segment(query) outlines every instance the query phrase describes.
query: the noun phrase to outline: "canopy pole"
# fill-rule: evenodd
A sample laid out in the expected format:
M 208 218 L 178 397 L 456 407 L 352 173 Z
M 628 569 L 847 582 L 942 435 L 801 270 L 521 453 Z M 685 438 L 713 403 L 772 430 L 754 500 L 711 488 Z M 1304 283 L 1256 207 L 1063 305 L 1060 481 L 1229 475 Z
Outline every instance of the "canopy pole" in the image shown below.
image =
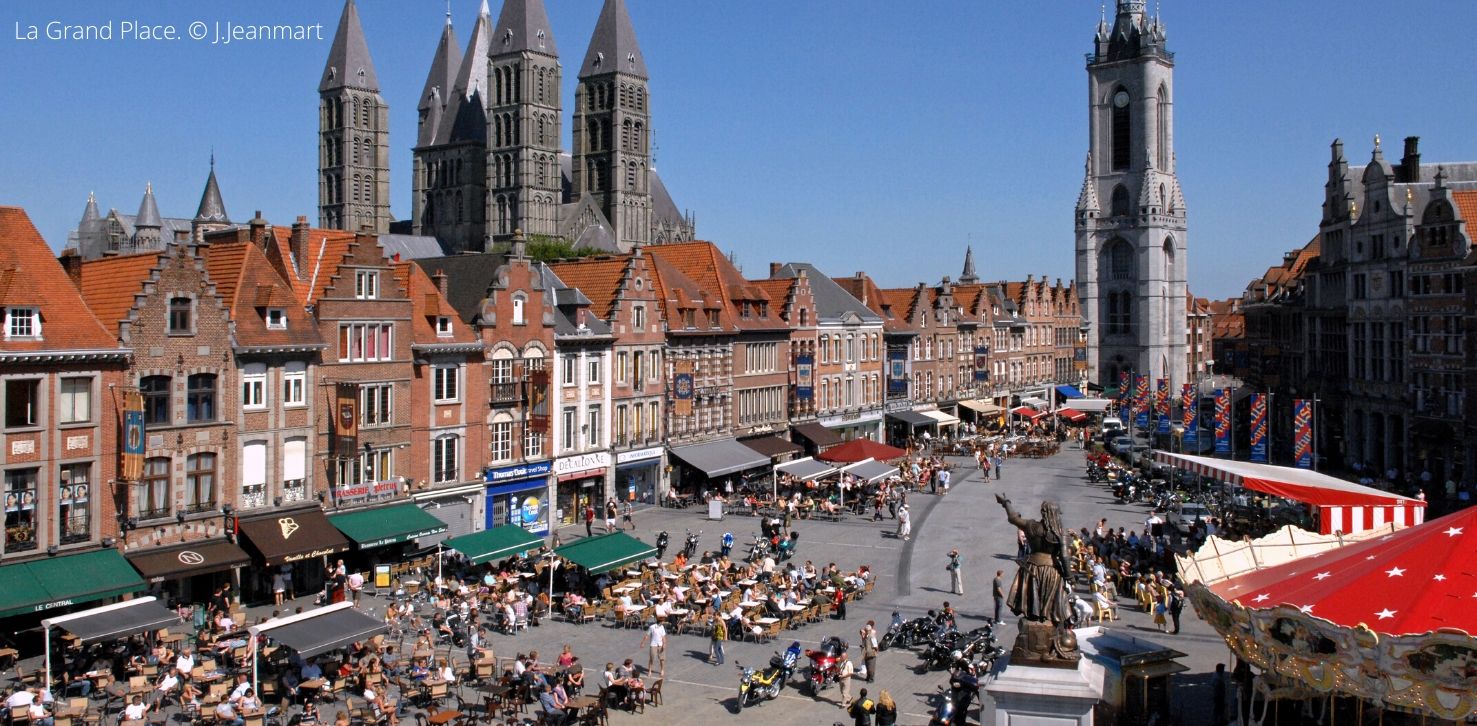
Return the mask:
M 48 693 L 51 691 L 52 680 L 51 661 L 51 654 L 50 625 L 43 625 L 44 635 L 45 661 L 46 679 L 45 686 Z M 18 674 L 20 669 L 18 668 Z
M 251 639 L 250 643 L 252 655 L 252 687 L 255 692 L 260 693 L 258 669 L 258 657 L 259 649 L 257 646 L 258 635 L 253 633 L 248 630 L 248 634 Z

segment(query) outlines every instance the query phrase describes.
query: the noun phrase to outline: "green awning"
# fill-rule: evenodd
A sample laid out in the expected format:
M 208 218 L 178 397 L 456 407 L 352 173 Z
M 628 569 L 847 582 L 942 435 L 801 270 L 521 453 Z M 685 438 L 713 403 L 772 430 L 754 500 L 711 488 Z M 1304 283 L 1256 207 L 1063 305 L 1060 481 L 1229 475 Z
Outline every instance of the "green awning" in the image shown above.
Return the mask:
M 587 569 L 591 575 L 597 575 L 654 556 L 657 549 L 623 532 L 617 532 L 609 534 L 582 539 L 556 549 L 555 553 L 579 566 Z
M 540 547 L 543 543 L 540 538 L 519 527 L 510 525 L 496 527 L 479 532 L 447 539 L 444 545 L 463 554 L 474 564 L 481 564 Z
M 360 550 L 398 543 L 417 538 L 445 532 L 448 528 L 446 524 L 413 504 L 406 504 L 334 515 L 328 518 L 331 524 L 356 544 Z
M 86 553 L 53 557 L 0 567 L 0 617 L 39 612 L 131 593 L 145 589 L 146 583 L 117 550 L 105 549 Z

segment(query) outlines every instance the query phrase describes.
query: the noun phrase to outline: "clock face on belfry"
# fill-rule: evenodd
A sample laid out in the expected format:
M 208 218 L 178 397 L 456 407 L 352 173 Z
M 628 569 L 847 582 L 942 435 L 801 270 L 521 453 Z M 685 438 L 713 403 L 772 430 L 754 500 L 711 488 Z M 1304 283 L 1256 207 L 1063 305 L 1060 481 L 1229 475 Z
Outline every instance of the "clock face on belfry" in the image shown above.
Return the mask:
M 1127 106 L 1129 102 L 1129 96 L 1126 91 L 1119 90 L 1113 97 L 1113 104 L 1119 108 L 1123 108 Z

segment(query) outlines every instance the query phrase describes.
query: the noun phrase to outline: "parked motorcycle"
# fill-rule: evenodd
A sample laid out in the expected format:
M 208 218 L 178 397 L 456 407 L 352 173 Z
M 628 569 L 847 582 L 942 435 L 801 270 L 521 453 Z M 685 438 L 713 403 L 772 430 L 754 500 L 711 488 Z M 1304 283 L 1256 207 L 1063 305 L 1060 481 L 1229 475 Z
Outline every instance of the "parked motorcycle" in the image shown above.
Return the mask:
M 749 546 L 748 554 L 746 556 L 746 562 L 752 563 L 761 561 L 766 556 L 770 553 L 770 541 L 758 535 L 755 535 Z
M 788 538 L 780 538 L 775 546 L 777 551 L 779 561 L 785 561 L 792 558 L 798 546 L 799 533 L 792 531 Z
M 938 626 L 934 612 L 930 610 L 928 616 L 894 624 L 883 636 L 879 643 L 879 651 L 888 649 L 893 646 L 907 648 L 928 642 L 938 630 Z
M 796 641 L 782 654 L 777 652 L 771 657 L 768 668 L 760 670 L 737 664 L 741 672 L 738 703 L 739 710 L 763 700 L 772 700 L 778 696 L 792 675 L 801 652 L 800 643 Z
M 725 532 L 721 539 L 721 555 L 724 557 L 728 557 L 734 544 L 734 535 L 730 532 Z
M 657 559 L 660 560 L 664 557 L 664 553 L 669 543 L 669 535 L 667 531 L 661 531 L 656 539 Z
M 946 687 L 941 685 L 933 698 L 935 706 L 932 716 L 929 722 L 929 726 L 953 726 L 955 709 L 954 696 Z
M 696 553 L 700 538 L 701 530 L 696 533 L 687 530 L 686 540 L 682 551 L 685 557 L 690 560 Z
M 842 654 L 847 653 L 848 647 L 846 641 L 832 635 L 822 641 L 819 649 L 806 651 L 806 656 L 811 660 L 806 680 L 814 698 L 818 698 L 821 692 L 830 684 L 837 683 L 840 670 L 839 662 Z

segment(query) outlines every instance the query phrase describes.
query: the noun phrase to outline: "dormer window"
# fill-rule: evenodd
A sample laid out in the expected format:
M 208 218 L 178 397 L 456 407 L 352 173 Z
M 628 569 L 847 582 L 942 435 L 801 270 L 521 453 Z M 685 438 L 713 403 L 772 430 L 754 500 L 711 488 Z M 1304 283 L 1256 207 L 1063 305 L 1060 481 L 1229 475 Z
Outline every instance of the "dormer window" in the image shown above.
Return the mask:
M 285 313 L 285 309 L 279 308 L 267 308 L 265 314 L 266 327 L 270 330 L 285 330 L 287 327 L 287 319 Z
M 450 316 L 438 316 L 435 320 L 435 326 L 437 337 L 449 337 L 453 334 L 452 322 Z
M 695 328 L 695 311 L 691 308 L 686 310 L 682 311 L 685 328 Z
M 25 307 L 6 308 L 5 334 L 7 339 L 25 339 L 41 337 L 41 321 L 38 309 Z
M 355 299 L 378 299 L 378 287 L 379 275 L 378 271 L 368 270 L 360 270 L 355 272 Z
M 715 328 L 719 327 L 719 310 L 711 310 L 708 312 L 709 324 L 710 328 Z

